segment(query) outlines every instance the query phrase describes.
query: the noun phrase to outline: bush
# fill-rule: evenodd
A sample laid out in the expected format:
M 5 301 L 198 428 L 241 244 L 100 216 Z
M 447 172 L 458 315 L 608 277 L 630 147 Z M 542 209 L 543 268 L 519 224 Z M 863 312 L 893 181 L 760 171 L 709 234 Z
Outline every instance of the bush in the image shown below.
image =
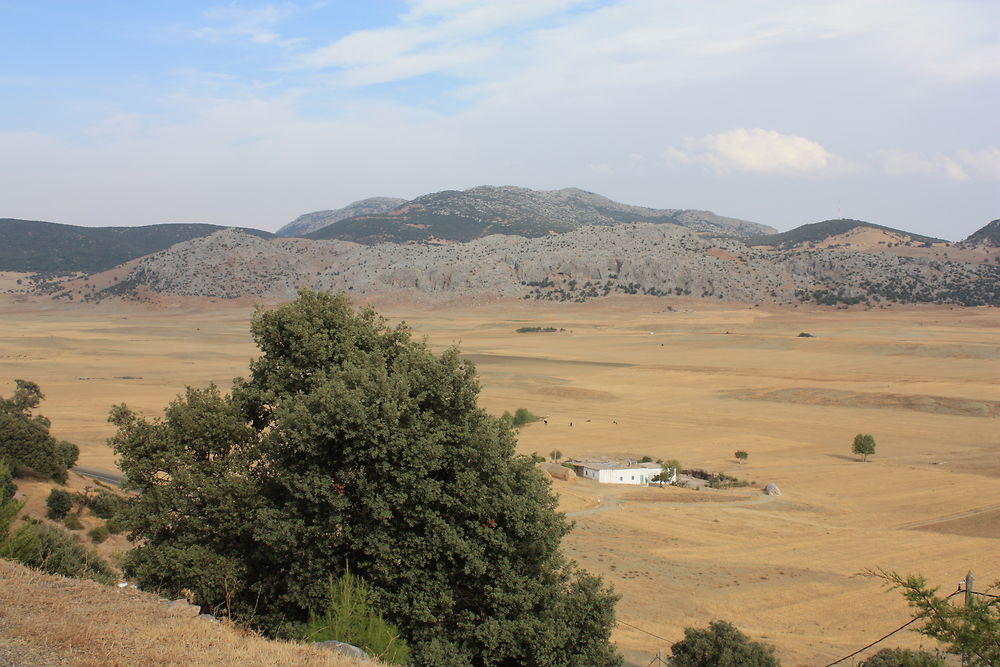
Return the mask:
M 946 667 L 946 660 L 937 652 L 933 653 L 925 651 L 897 648 L 887 648 L 879 651 L 869 658 L 859 663 L 859 667 Z
M 111 519 L 127 502 L 126 498 L 110 493 L 100 492 L 86 503 L 93 513 L 93 514 L 102 519 Z
M 409 651 L 398 630 L 384 619 L 372 606 L 372 592 L 363 580 L 345 571 L 337 581 L 329 583 L 327 608 L 320 614 L 312 613 L 302 637 L 311 642 L 333 640 L 344 642 L 361 648 L 371 655 L 386 663 L 406 665 L 409 661 Z
M 550 333 L 555 332 L 558 330 L 553 327 L 539 327 L 521 327 L 516 330 L 517 333 Z
M 13 482 L 13 467 L 2 458 L 0 458 L 0 506 L 12 499 L 16 491 L 16 486 Z
M 102 543 L 108 539 L 110 535 L 110 532 L 106 525 L 102 525 L 91 529 L 88 533 L 88 535 L 93 543 L 98 544 Z
M 118 517 L 112 517 L 105 522 L 105 527 L 111 535 L 117 535 L 124 531 L 124 527 Z
M 813 337 L 815 337 L 811 334 L 806 332 L 799 332 L 798 337 L 806 338 Z
M 512 425 L 516 427 L 520 426 L 540 420 L 542 418 L 536 415 L 535 415 L 525 408 L 517 408 L 513 416 Z
M 712 621 L 708 629 L 684 628 L 684 639 L 672 645 L 669 664 L 675 667 L 776 667 L 781 664 L 774 655 L 772 646 L 750 640 L 731 624 L 724 621 Z
M 68 514 L 73 504 L 73 497 L 69 492 L 59 489 L 53 489 L 47 498 L 46 502 L 48 519 L 57 520 L 61 520 Z
M 64 526 L 68 529 L 73 531 L 77 530 L 81 530 L 83 526 L 78 515 L 70 513 L 66 515 L 63 521 Z
M 91 549 L 84 547 L 75 536 L 63 529 L 34 519 L 17 529 L 6 542 L 20 544 L 20 552 L 12 557 L 28 566 L 50 573 L 71 577 L 91 579 L 106 584 L 113 583 L 115 576 L 109 565 Z

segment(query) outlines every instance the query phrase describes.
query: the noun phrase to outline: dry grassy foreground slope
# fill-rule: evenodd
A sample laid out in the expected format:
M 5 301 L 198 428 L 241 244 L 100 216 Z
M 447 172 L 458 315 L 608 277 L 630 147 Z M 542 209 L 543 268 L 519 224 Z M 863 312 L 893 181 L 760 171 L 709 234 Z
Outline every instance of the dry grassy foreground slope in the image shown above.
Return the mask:
M 287 642 L 270 641 L 244 632 L 227 623 L 216 623 L 171 612 L 153 595 L 132 590 L 112 588 L 91 582 L 44 574 L 11 562 L 0 560 L 0 664 L 20 666 L 45 665 L 305 665 L 345 667 L 367 664 L 322 650 Z
M 562 503 L 577 524 L 564 543 L 571 557 L 611 581 L 622 595 L 618 618 L 667 639 L 661 641 L 622 625 L 614 636 L 630 661 L 645 665 L 688 627 L 721 618 L 776 646 L 784 664 L 826 664 L 899 626 L 910 614 L 902 598 L 855 574 L 863 568 L 881 565 L 924 575 L 949 591 L 970 568 L 984 585 L 1000 577 L 1000 416 L 1000 313 L 997 309 L 917 308 L 858 311 L 750 308 L 738 305 L 630 297 L 585 304 L 505 303 L 473 308 L 382 304 L 382 313 L 407 321 L 437 349 L 456 342 L 477 365 L 483 385 L 482 405 L 494 414 L 524 406 L 549 419 L 520 430 L 522 452 L 561 450 L 567 456 L 627 455 L 678 458 L 686 466 L 703 467 L 782 487 L 782 497 L 764 503 L 750 491 L 627 490 L 554 482 Z M 40 408 L 52 421 L 54 435 L 81 443 L 81 464 L 111 468 L 114 458 L 102 442 L 111 433 L 105 418 L 109 405 L 124 401 L 148 415 L 156 415 L 185 386 L 215 381 L 225 388 L 256 353 L 247 331 L 250 307 L 178 300 L 157 308 L 106 303 L 82 306 L 0 303 L 0 376 L 8 393 L 16 376 L 36 380 L 49 397 Z M 873 433 L 879 448 L 868 464 L 849 454 L 857 432 Z M 623 510 L 591 512 L 598 500 L 626 500 Z M 566 329 L 552 334 L 515 334 L 524 325 Z M 915 646 L 920 637 L 900 632 L 892 644 Z M 750 452 L 743 466 L 731 456 L 737 448 Z

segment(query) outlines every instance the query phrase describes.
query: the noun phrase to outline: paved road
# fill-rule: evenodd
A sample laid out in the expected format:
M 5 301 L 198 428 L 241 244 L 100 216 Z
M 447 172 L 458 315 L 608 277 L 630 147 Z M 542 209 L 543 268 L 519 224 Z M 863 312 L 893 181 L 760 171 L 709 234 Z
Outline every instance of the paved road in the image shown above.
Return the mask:
M 74 466 L 71 470 L 79 474 L 99 480 L 103 482 L 118 486 L 125 480 L 124 476 L 119 472 L 84 466 Z

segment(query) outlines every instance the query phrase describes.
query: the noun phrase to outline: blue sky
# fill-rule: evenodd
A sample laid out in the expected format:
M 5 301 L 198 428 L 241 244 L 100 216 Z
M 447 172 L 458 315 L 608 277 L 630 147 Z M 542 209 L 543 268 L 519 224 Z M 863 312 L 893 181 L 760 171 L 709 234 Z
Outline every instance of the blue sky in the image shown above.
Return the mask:
M 0 1 L 0 215 L 87 225 L 127 225 L 192 220 L 273 230 L 304 212 L 337 207 L 368 196 L 414 197 L 429 192 L 490 184 L 549 189 L 578 186 L 629 203 L 668 208 L 699 208 L 786 228 L 834 217 L 853 217 L 951 239 L 959 239 L 1000 215 L 1000 3 L 989 0 L 784 0 L 691 2 L 670 0 L 456 0 L 281 2 Z

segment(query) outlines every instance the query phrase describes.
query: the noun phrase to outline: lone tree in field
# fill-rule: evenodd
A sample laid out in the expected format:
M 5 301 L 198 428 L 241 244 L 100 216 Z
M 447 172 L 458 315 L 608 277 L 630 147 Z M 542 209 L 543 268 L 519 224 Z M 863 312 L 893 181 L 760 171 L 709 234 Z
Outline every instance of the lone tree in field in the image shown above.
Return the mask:
M 476 405 L 479 387 L 472 364 L 461 360 L 455 348 L 436 356 L 403 325 L 391 327 L 370 308 L 355 312 L 346 297 L 302 291 L 295 302 L 255 314 L 250 330 L 262 353 L 250 366 L 250 377 L 234 381 L 231 397 L 214 388 L 190 389 L 167 407 L 164 418 L 148 421 L 122 405 L 111 411 L 118 432 L 111 440 L 129 482 L 140 491 L 125 518 L 138 546 L 127 554 L 124 569 L 143 587 L 174 595 L 190 589 L 197 604 L 231 613 L 272 635 L 295 635 L 313 612 L 321 613 L 328 600 L 330 581 L 348 568 L 371 588 L 373 606 L 401 631 L 415 665 L 461 665 L 612 666 L 621 660 L 610 640 L 616 596 L 597 578 L 577 569 L 560 555 L 560 541 L 570 528 L 533 459 L 515 454 L 515 437 L 509 420 L 493 418 Z
M 67 470 L 75 464 L 79 454 L 78 448 L 72 443 L 57 440 L 49 434 L 50 421 L 42 415 L 31 415 L 44 397 L 38 384 L 17 378 L 14 391 L 10 398 L 0 397 L 0 455 L 13 467 L 22 466 L 42 475 L 64 483 L 67 477 Z
M 741 463 L 745 463 L 747 460 L 749 455 L 747 451 L 742 450 L 738 450 L 734 453 L 734 457 Z
M 852 447 L 852 452 L 858 455 L 862 455 L 864 461 L 867 461 L 867 457 L 874 454 L 876 450 L 876 444 L 872 435 L 859 433 L 855 436 Z

